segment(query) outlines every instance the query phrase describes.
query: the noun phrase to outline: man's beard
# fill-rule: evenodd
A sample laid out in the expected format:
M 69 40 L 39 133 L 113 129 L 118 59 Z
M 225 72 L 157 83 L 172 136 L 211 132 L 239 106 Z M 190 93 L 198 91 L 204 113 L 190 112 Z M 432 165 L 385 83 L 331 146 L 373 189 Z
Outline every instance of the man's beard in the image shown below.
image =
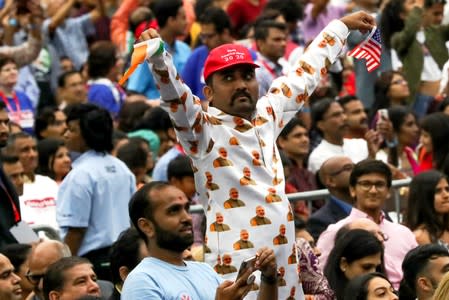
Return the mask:
M 173 251 L 178 253 L 182 252 L 186 249 L 193 244 L 194 237 L 193 236 L 193 231 L 191 235 L 187 235 L 183 237 L 170 231 L 167 231 L 163 229 L 157 224 L 154 222 L 157 238 L 156 242 L 159 247 L 164 249 Z

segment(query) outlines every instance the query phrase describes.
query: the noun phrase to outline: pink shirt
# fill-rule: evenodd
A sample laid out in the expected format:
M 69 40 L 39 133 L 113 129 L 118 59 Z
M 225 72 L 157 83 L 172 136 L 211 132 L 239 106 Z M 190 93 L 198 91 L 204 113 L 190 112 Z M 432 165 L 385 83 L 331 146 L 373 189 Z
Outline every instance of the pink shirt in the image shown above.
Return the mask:
M 385 248 L 384 258 L 387 275 L 396 290 L 399 286 L 402 277 L 402 262 L 406 254 L 412 249 L 418 246 L 414 234 L 406 227 L 400 224 L 394 223 L 387 220 L 382 215 L 380 224 L 379 225 L 380 230 L 389 237 L 387 241 L 384 242 Z M 372 219 L 365 213 L 355 208 L 352 208 L 350 215 L 347 217 L 334 224 L 329 225 L 327 229 L 320 235 L 317 246 L 321 251 L 322 255 L 320 257 L 320 266 L 324 269 L 330 252 L 334 246 L 335 235 L 340 228 L 356 219 L 363 218 L 367 218 Z

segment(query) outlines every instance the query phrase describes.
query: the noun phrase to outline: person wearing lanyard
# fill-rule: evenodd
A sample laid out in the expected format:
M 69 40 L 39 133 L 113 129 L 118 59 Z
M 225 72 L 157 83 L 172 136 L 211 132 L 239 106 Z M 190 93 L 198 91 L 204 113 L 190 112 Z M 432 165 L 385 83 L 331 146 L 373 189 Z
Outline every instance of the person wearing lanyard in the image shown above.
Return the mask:
M 34 119 L 34 109 L 29 98 L 26 94 L 13 90 L 18 80 L 18 72 L 17 65 L 12 58 L 4 57 L 0 57 L 0 101 L 4 103 L 6 107 L 10 121 L 17 124 L 25 131 L 29 133 L 33 133 Z

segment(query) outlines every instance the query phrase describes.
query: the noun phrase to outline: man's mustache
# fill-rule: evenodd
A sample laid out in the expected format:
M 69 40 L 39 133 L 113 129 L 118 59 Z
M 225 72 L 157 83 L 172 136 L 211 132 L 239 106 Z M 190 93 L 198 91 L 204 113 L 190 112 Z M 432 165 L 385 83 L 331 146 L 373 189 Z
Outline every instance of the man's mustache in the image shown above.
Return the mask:
M 235 100 L 238 98 L 243 96 L 246 97 L 252 102 L 253 100 L 250 94 L 246 91 L 238 91 L 232 95 L 231 100 L 231 105 L 234 105 Z

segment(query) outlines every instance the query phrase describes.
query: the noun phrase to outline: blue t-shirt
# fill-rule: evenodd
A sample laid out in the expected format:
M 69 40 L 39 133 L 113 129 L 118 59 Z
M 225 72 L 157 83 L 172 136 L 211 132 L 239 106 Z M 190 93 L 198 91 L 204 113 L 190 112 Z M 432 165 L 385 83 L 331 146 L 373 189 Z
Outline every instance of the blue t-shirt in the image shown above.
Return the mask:
M 209 299 L 215 299 L 216 289 L 223 280 L 208 264 L 199 262 L 185 261 L 186 266 L 179 266 L 168 263 L 153 257 L 147 257 L 141 261 L 137 267 L 129 274 L 125 281 L 122 292 L 121 298 L 126 300 L 157 299 L 175 300 L 184 299 L 196 300 Z
M 203 77 L 203 73 L 204 65 L 209 53 L 208 47 L 204 45 L 197 48 L 193 51 L 189 57 L 185 66 L 180 76 L 191 90 L 193 94 L 198 96 L 200 99 L 204 100 L 203 87 L 205 86 L 205 82 Z
M 88 101 L 97 105 L 107 110 L 111 113 L 113 117 L 117 117 L 123 104 L 125 100 L 126 96 L 125 92 L 117 85 L 112 82 L 108 79 L 104 78 L 99 78 L 101 79 L 93 80 L 88 82 Z
M 149 69 L 148 64 L 144 63 L 139 65 L 135 71 L 130 77 L 128 81 L 127 88 L 128 90 L 143 94 L 150 99 L 156 99 L 160 97 L 159 91 L 157 89 L 156 84 L 151 73 Z M 167 51 L 172 55 L 174 64 L 176 69 L 181 73 L 184 67 L 191 52 L 191 50 L 189 46 L 183 42 L 176 40 L 173 48 L 170 48 L 169 45 L 165 43 L 164 45 Z
M 108 154 L 103 154 L 91 150 L 82 154 L 73 164 L 73 168 L 63 181 L 58 192 L 57 211 L 57 222 L 61 229 L 61 236 L 65 237 L 70 227 L 87 228 L 78 253 L 72 254 L 81 256 L 91 251 L 112 245 L 116 240 L 121 232 L 129 227 L 128 203 L 136 189 L 135 177 L 123 162 Z
M 182 154 L 180 150 L 176 147 L 173 147 L 165 153 L 156 163 L 152 173 L 152 179 L 155 181 L 168 181 L 168 176 L 167 171 L 169 163 L 178 156 Z
M 19 105 L 17 108 L 16 100 L 12 97 L 7 97 L 8 104 L 2 99 L 3 102 L 5 102 L 8 113 L 9 118 L 12 122 L 16 123 L 21 126 L 22 129 L 28 133 L 33 134 L 33 130 L 34 126 L 35 116 L 34 117 L 35 112 L 31 101 L 26 94 L 18 91 L 15 91 L 16 98 Z

